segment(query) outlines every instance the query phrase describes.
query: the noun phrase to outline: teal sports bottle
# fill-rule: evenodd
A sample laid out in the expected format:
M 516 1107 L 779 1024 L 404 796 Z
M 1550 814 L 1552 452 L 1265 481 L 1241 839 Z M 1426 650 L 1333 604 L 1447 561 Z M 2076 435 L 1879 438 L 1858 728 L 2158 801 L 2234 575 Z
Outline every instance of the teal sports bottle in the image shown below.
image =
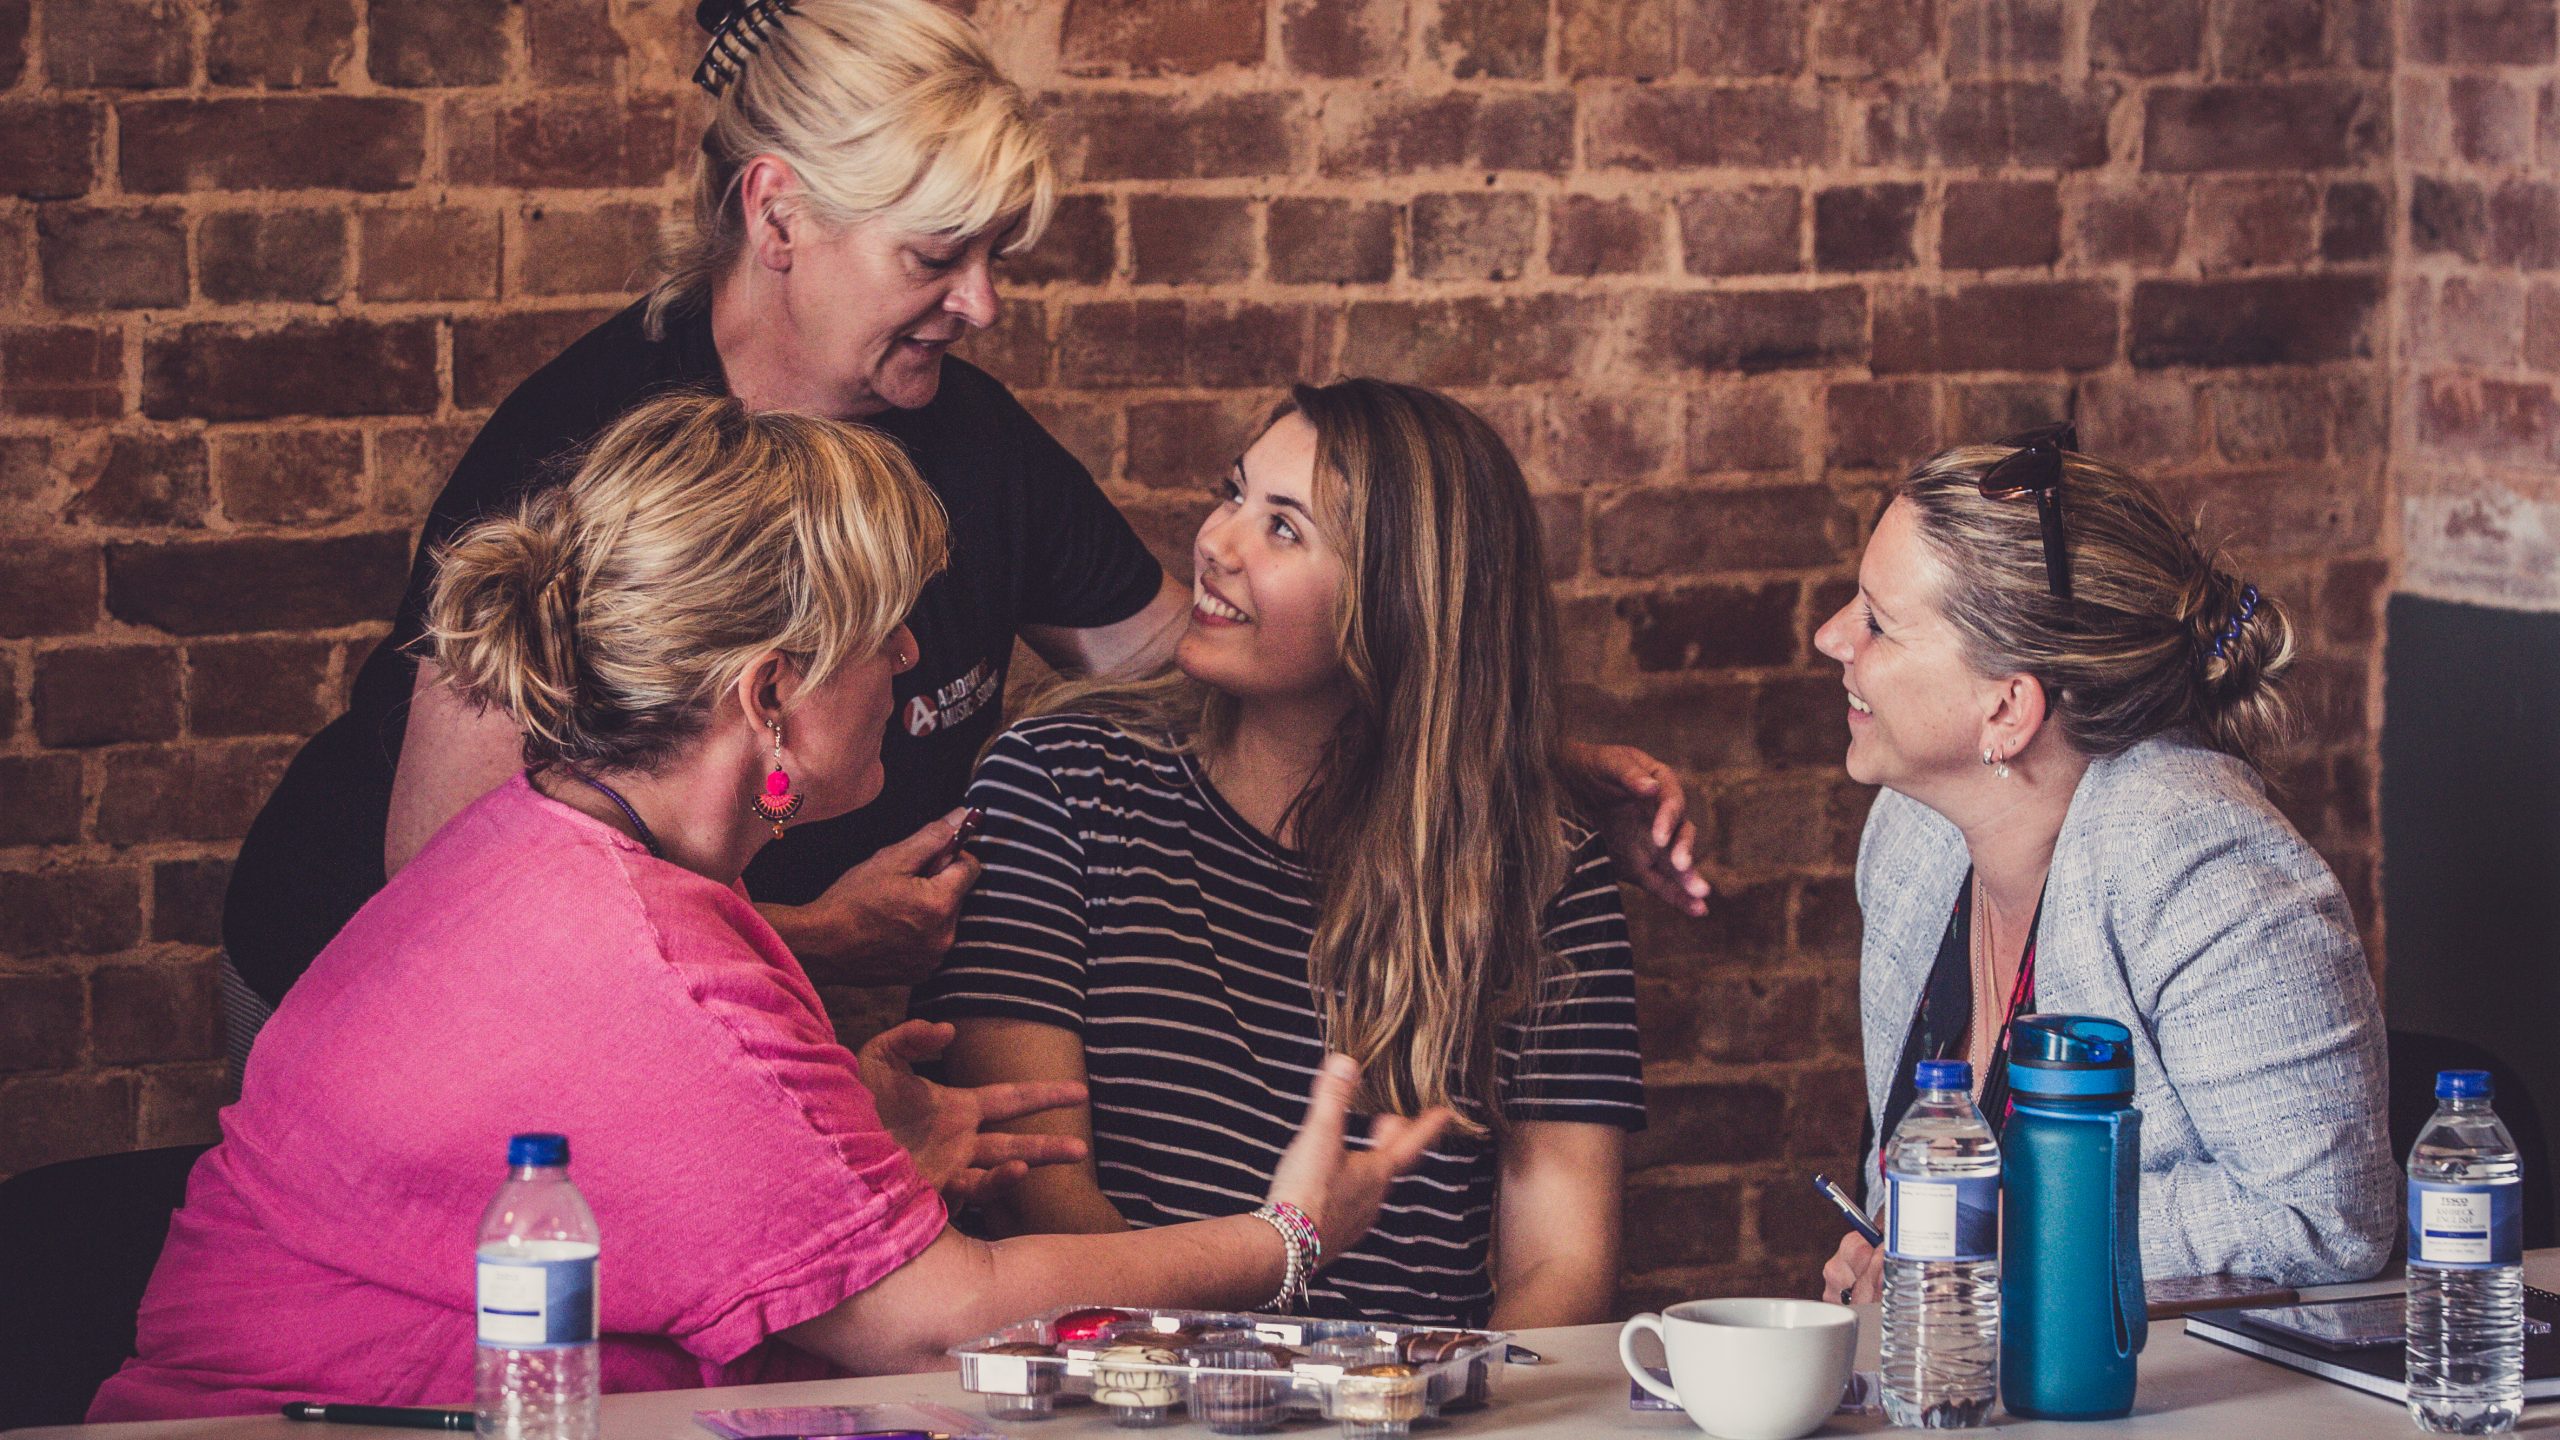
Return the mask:
M 2139 1236 L 2140 1114 L 2133 1106 L 2133 1060 L 2127 1027 L 2100 1017 L 2040 1015 L 2019 1018 L 2012 1030 L 2009 1058 L 2012 1109 L 1999 1141 L 2004 1155 L 2000 1383 L 2002 1404 L 2014 1416 L 2063 1420 L 2116 1418 L 2128 1414 L 2135 1396 L 2137 1359 L 2147 1337 Z

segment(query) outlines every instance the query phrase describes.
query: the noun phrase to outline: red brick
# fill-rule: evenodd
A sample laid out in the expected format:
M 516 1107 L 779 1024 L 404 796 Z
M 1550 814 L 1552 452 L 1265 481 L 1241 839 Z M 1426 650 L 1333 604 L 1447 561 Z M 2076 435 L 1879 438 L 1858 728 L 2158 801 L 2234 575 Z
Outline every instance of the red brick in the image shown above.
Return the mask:
M 98 838 L 110 844 L 125 845 L 164 840 L 233 841 L 244 835 L 294 753 L 291 742 L 249 742 L 245 743 L 118 749 L 107 753 L 97 824 Z
M 1636 1171 L 1654 1165 L 1695 1163 L 1703 1156 L 1727 1165 L 1779 1158 L 1784 1131 L 1785 1094 L 1771 1084 L 1717 1082 L 1658 1086 L 1648 1093 L 1648 1128 L 1630 1138 L 1628 1165 Z
M 1629 1184 L 1624 1193 L 1623 1235 L 1629 1257 L 1641 1257 L 1647 1267 L 1714 1263 L 1737 1258 L 1741 1226 L 1739 1186 L 1731 1181 L 1707 1185 Z
M 1404 0 L 1287 0 L 1281 11 L 1280 30 L 1283 55 L 1291 71 L 1318 78 L 1354 78 L 1390 74 L 1400 66 L 1408 7 Z
M 63 310 L 123 309 L 183 306 L 187 298 L 186 224 L 182 212 L 160 207 L 133 209 L 47 208 L 38 217 L 39 252 L 45 301 Z
M 2002 81 L 1892 90 L 1870 107 L 1857 141 L 1863 163 L 1882 165 L 1978 167 L 2018 166 L 2041 169 L 2086 169 L 2104 164 L 2108 157 L 2107 123 L 2115 92 L 2105 84 L 2065 87 L 2050 83 Z
M 538 85 L 608 84 L 615 78 L 617 63 L 626 57 L 629 48 L 612 26 L 607 0 L 532 0 L 526 7 L 525 33 L 527 54 L 533 78 Z
M 524 293 L 534 295 L 631 294 L 645 287 L 659 240 L 661 210 L 650 205 L 615 204 L 585 210 L 535 204 L 522 213 L 518 230 L 519 278 Z
M 2381 281 L 2371 276 L 2328 275 L 2200 282 L 2146 281 L 2136 284 L 2127 354 L 2137 366 L 2304 364 L 2361 357 L 2374 353 L 2373 323 L 2382 298 Z
M 2560 185 L 2544 181 L 2510 180 L 2499 185 L 2489 196 L 2489 260 L 2495 264 L 2543 270 L 2560 266 Z
M 341 78 L 341 70 L 352 58 L 356 15 L 353 0 L 214 0 L 208 34 L 207 64 L 209 80 L 216 86 L 261 86 L 273 89 L 329 86 Z
M 1679 28 L 1682 66 L 1705 76 L 1784 76 L 1798 73 L 1804 65 L 1809 18 L 1805 0 L 1681 0 Z
M 1128 454 L 1126 471 L 1128 479 L 1154 488 L 1206 491 L 1258 435 L 1269 406 L 1267 398 L 1255 395 L 1233 395 L 1209 399 L 1182 399 L 1132 404 L 1127 413 Z
M 1799 1074 L 1790 1086 L 1787 1153 L 1796 1158 L 1835 1156 L 1854 1148 L 1868 1106 L 1863 1069 L 1855 1065 Z M 1863 1160 L 1853 1155 L 1835 1175 L 1855 1194 L 1861 1187 L 1850 1172 Z
M 122 1075 L 75 1074 L 29 1078 L 0 1082 L 0 1174 L 21 1172 L 55 1162 L 135 1148 L 135 1079 Z
M 22 533 L 33 533 L 59 519 L 65 502 L 59 475 L 53 463 L 53 442 L 45 435 L 0 436 L 0 526 L 14 527 Z M 6 738 L 5 722 L 0 722 L 0 738 Z
M 1559 66 L 1565 79 L 1603 76 L 1649 80 L 1667 75 L 1675 67 L 1675 0 L 1565 0 L 1559 7 Z
M 1256 225 L 1249 201 L 1239 198 L 1139 194 L 1129 199 L 1129 228 L 1132 258 L 1132 279 L 1138 283 L 1170 283 L 1231 281 L 1249 277 L 1255 265 L 1257 247 Z
M 2358 646 L 2372 641 L 2379 632 L 2382 603 L 2389 589 L 2389 563 L 2379 559 L 2348 559 L 2332 564 L 2323 575 L 2318 595 L 2319 633 L 2332 643 Z
M 1604 197 L 1566 193 L 1550 202 L 1550 238 L 1546 264 L 1554 274 L 1580 277 L 1651 272 L 1661 268 L 1662 228 L 1659 203 L 1649 197 Z
M 31 959 L 50 955 L 106 953 L 127 948 L 139 942 L 141 931 L 141 895 L 138 871 L 124 866 L 73 865 L 34 870 L 0 870 L 0 953 Z
M 1831 271 L 1858 271 L 1908 268 L 1915 263 L 1914 232 L 1923 197 L 1923 187 L 1916 183 L 1888 183 L 1825 189 L 1815 195 L 1814 249 L 1816 269 Z
M 1140 75 L 1197 74 L 1225 65 L 1254 66 L 1264 54 L 1263 8 L 1259 0 L 1069 0 L 1060 41 L 1060 60 L 1071 72 L 1100 73 L 1119 71 Z
M 1926 59 L 1934 48 L 1938 21 L 1936 0 L 1831 0 L 1816 12 L 1814 31 L 1814 63 L 1817 71 L 1826 75 L 1865 76 L 1911 68 Z
M 2488 252 L 2488 205 L 2486 191 L 2476 183 L 2415 176 L 2410 181 L 2409 236 L 2412 249 L 2419 254 L 2449 253 L 2474 262 L 2485 260 Z
M 608 317 L 612 311 L 584 310 L 526 311 L 454 321 L 452 336 L 453 402 L 460 408 L 479 408 L 495 405 L 531 373 Z
M 503 78 L 508 44 L 505 32 L 506 0 L 377 0 L 369 19 L 368 72 L 377 83 L 403 87 L 491 85 Z
M 1031 249 L 1003 256 L 1001 276 L 1007 283 L 1033 285 L 1060 282 L 1097 284 L 1109 279 L 1116 267 L 1116 236 L 1110 196 L 1100 194 L 1072 194 L 1061 197 L 1047 229 Z
M 2117 298 L 2111 285 L 2087 281 L 1979 282 L 1945 290 L 1908 290 L 1878 296 L 1873 364 L 1876 372 L 1999 370 L 2093 369 L 2110 363 L 2118 352 Z
M 288 525 L 330 521 L 353 515 L 361 506 L 364 469 L 363 436 L 351 430 L 289 430 L 224 435 L 216 445 L 214 469 L 226 518 L 243 525 Z
M 2317 460 L 2328 454 L 2328 417 L 2336 402 L 2328 384 L 2316 377 L 2254 377 L 2214 384 L 2208 392 L 2214 415 L 2218 448 L 2225 457 L 2238 462 Z
M 446 167 L 456 183 L 563 189 L 658 186 L 673 178 L 695 150 L 696 134 L 688 133 L 676 98 L 671 95 L 562 91 L 528 101 L 470 100 L 446 111 Z
M 1716 385 L 1690 393 L 1685 444 L 1686 468 L 1692 474 L 1741 471 L 1787 471 L 1801 466 L 1805 445 L 1801 403 L 1793 389 L 1762 380 Z
M 93 450 L 73 463 L 74 498 L 64 514 L 70 520 L 120 527 L 199 527 L 204 522 L 209 496 L 204 440 L 198 435 L 125 432 L 108 437 L 102 451 Z
M 1948 382 L 1944 396 L 1944 420 L 1939 432 L 1950 442 L 1985 440 L 2026 431 L 2057 421 L 2070 413 L 2070 393 L 2068 385 L 2045 381 Z
M 217 1054 L 214 960 L 206 956 L 179 961 L 102 967 L 90 974 L 92 1057 L 102 1065 L 211 1058 Z
M 1055 100 L 1047 126 L 1067 177 L 1087 181 L 1222 178 L 1287 174 L 1297 168 L 1303 130 L 1301 97 L 1287 92 L 1248 92 L 1191 97 L 1096 90 L 1072 92 Z
M 68 1069 L 79 1062 L 86 1023 L 83 982 L 77 974 L 0 974 L 0 1072 Z
M 387 321 L 333 320 L 289 323 L 269 330 L 200 322 L 151 336 L 145 344 L 142 411 L 154 418 L 259 419 L 292 415 L 339 416 L 429 412 L 437 402 L 436 345 L 433 323 L 422 320 Z
M 1097 478 L 1111 476 L 1119 446 L 1120 406 L 1109 399 L 1051 392 L 1019 397 L 1034 419 Z
M 1548 21 L 1546 0 L 1440 0 L 1436 22 L 1423 33 L 1423 53 L 1458 79 L 1490 78 L 1515 79 L 1537 78 L 1543 73 Z
M 1793 87 L 1766 85 L 1732 86 L 1669 85 L 1608 90 L 1594 97 L 1588 128 L 1589 164 L 1651 170 L 1730 166 L 1783 167 L 1817 163 L 1827 148 L 1828 122 L 1820 99 Z
M 1213 507 L 1208 495 L 1202 493 L 1194 498 L 1127 507 L 1125 513 L 1149 550 L 1169 573 L 1180 576 L 1192 573 L 1192 548 L 1204 518 Z
M 1185 321 L 1183 303 L 1175 299 L 1086 303 L 1072 308 L 1064 325 L 1060 377 L 1064 383 L 1075 386 L 1172 385 L 1181 381 L 1183 357 L 1173 339 L 1181 334 Z
M 1351 305 L 1342 367 L 1350 373 L 1375 374 L 1424 385 L 1445 386 L 1531 383 L 1569 379 L 1581 370 L 1595 338 L 1596 302 L 1558 295 L 1424 301 L 1363 301 Z
M 2092 15 L 2089 44 L 2094 66 L 2139 75 L 2160 75 L 2197 68 L 2204 28 L 2203 0 L 2098 0 Z
M 1791 486 L 1764 490 L 1643 489 L 1626 494 L 1597 512 L 1593 524 L 1594 568 L 1599 574 L 1617 576 L 1714 573 L 1825 565 L 1837 562 L 1855 537 L 1855 519 L 1827 488 Z
M 2323 68 L 2330 56 L 2326 22 L 2333 7 L 2324 0 L 2229 0 L 2215 10 L 2211 35 L 2216 71 L 2223 76 L 2244 77 L 2294 70 Z
M 1678 439 L 1672 402 L 1658 394 L 1567 395 L 1554 397 L 1547 409 L 1548 470 L 1556 482 L 1571 485 L 1616 485 L 1640 480 L 1661 471 L 1673 455 Z
M 199 233 L 199 276 L 205 298 L 218 302 L 291 301 L 329 304 L 346 292 L 347 222 L 343 212 L 318 208 L 219 212 L 207 217 Z
M 184 85 L 188 79 L 190 22 L 178 0 L 84 0 L 77 9 L 50 6 L 43 47 L 49 84 L 60 89 L 153 89 Z
M 2095 452 L 2123 463 L 2139 465 L 2175 465 L 2193 458 L 2201 443 L 2196 388 L 2182 377 L 2120 374 L 2088 377 L 2079 383 L 2076 413 L 2082 438 Z
M 191 644 L 186 648 L 188 729 L 196 736 L 309 735 L 329 720 L 336 700 L 328 679 L 333 646 L 327 641 L 292 638 L 256 638 Z
M 2546 372 L 2560 371 L 2560 289 L 2549 282 L 2537 282 L 2529 292 L 2523 344 L 2525 363 L 2532 368 Z
M 0 792 L 10 796 L 10 803 L 0 807 L 0 845 L 55 845 L 77 841 L 84 813 L 81 758 L 73 753 L 20 756 L 0 755 Z M 0 578 L 6 578 L 6 562 L 0 559 Z
M 33 216 L 24 213 L 0 218 L 0 306 L 14 309 L 28 302 L 29 283 L 36 274 Z
M 1549 581 L 1558 583 L 1572 578 L 1581 572 L 1586 527 L 1582 495 L 1568 492 L 1540 492 L 1533 497 L 1538 519 L 1544 573 Z
M 2144 267 L 2166 266 L 2175 259 L 2183 243 L 2186 194 L 2180 182 L 2160 179 L 2134 178 L 2106 183 L 2087 191 L 2078 209 L 2074 232 L 2077 252 L 2081 259 L 2098 264 L 2122 262 Z
M 1938 432 L 1933 387 L 1927 382 L 1899 381 L 1895 382 L 1845 382 L 1832 384 L 1825 395 L 1826 465 L 1836 468 L 1906 469 L 1937 448 Z
M 1388 202 L 1281 198 L 1270 202 L 1266 245 L 1270 278 L 1281 283 L 1375 284 L 1391 278 L 1394 264 L 1396 207 Z
M 1389 176 L 1444 169 L 1562 173 L 1573 160 L 1574 99 L 1568 94 L 1453 92 L 1428 98 L 1381 90 L 1330 97 L 1323 111 L 1322 168 L 1328 174 L 1343 176 Z
M 1628 626 L 1629 646 L 1637 671 L 1645 673 L 1779 666 L 1794 663 L 1797 651 L 1795 616 L 1799 587 L 1781 580 L 1757 585 L 1703 585 L 1626 597 L 1616 601 L 1616 613 Z M 1625 547 L 1613 528 L 1617 511 L 1605 511 L 1594 540 L 1605 550 Z M 1729 492 L 1713 492 L 1724 504 L 1711 514 L 1733 515 L 1743 499 Z M 1676 505 L 1638 507 L 1647 514 L 1672 515 L 1692 512 Z M 1811 515 L 1813 540 L 1800 554 L 1820 547 L 1821 509 Z M 1613 561 L 1632 557 L 1604 554 L 1598 557 L 1605 574 Z M 1677 568 L 1704 568 L 1680 564 L 1681 556 L 1669 558 Z M 1770 561 L 1745 560 L 1746 566 Z M 1766 523 L 1766 515 L 1750 517 Z
M 95 181 L 102 112 L 96 105 L 42 101 L 0 101 L 0 133 L 8 134 L 11 143 L 0 147 L 0 191 L 34 200 L 76 197 L 87 192 Z
M 2359 81 L 2319 80 L 2287 83 L 2157 87 L 2145 96 L 2143 166 L 2152 172 L 2192 172 L 2228 169 L 2293 171 L 2364 164 L 2380 156 L 2388 137 L 2388 100 L 2379 88 Z
M 441 208 L 429 210 L 368 210 L 361 215 L 361 254 L 358 289 L 368 301 L 444 301 L 493 298 L 497 292 L 501 240 L 499 218 L 494 212 Z
M 2216 179 L 2197 184 L 2191 242 L 2196 257 L 2206 272 L 2300 264 L 2311 257 L 2318 196 L 2309 182 L 2295 177 Z
M 31 0 L 0 0 L 0 90 L 14 87 L 26 71 L 28 33 L 30 28 Z
M 153 866 L 151 940 L 206 945 L 220 945 L 220 919 L 231 866 L 230 860 L 218 857 L 192 860 L 163 861 Z
M 2400 326 L 2406 352 L 2433 360 L 2500 369 L 2513 367 L 2522 357 L 2529 306 L 2525 285 L 2519 278 L 2494 271 L 2447 277 L 2440 285 L 2422 280 L 2412 283 Z
M 1525 270 L 1534 246 L 1537 217 L 1536 198 L 1522 193 L 1490 193 L 1429 194 L 1415 197 L 1410 206 L 1411 243 L 1410 268 L 1415 278 L 1429 280 L 1514 280 Z
M 187 636 L 271 630 L 328 628 L 380 620 L 390 616 L 406 584 L 410 548 L 406 534 L 385 532 L 318 538 L 233 538 L 203 541 L 109 545 L 106 557 L 108 609 L 117 619 Z
M 1037 301 L 1013 301 L 1000 305 L 995 326 L 971 334 L 955 353 L 992 374 L 1007 387 L 1019 390 L 1047 384 L 1051 354 L 1046 306 Z
M 217 1060 L 183 1065 L 159 1065 L 142 1072 L 137 1124 L 137 1143 L 148 1148 L 210 1143 L 220 1140 L 219 1110 L 239 1099 L 239 1083 L 227 1061 Z
M 2509 65 L 2551 64 L 2555 56 L 2555 14 L 2552 7 L 2529 0 L 2409 0 L 2405 31 L 2413 59 L 2437 63 Z
M 2057 187 L 2048 180 L 1959 180 L 1948 183 L 1941 213 L 1940 264 L 1948 269 L 1990 269 L 2054 265 L 2060 254 L 2060 207 Z
M 132 101 L 118 106 L 120 177 L 126 191 L 147 194 L 210 190 L 327 189 L 379 192 L 409 188 L 417 182 L 423 164 L 424 109 L 414 101 L 374 96 L 319 95 L 299 97 Z
M 2389 246 L 2389 196 L 2383 186 L 2367 182 L 2354 181 L 2332 184 L 2325 189 L 2318 250 L 2324 260 L 2349 263 L 2382 258 Z
M 1872 792 L 1833 774 L 1801 775 L 1746 783 L 1720 793 L 1715 809 L 1718 862 L 1730 866 L 1750 865 L 1762 870 L 1837 871 L 1852 863 Z
M 386 427 L 374 431 L 372 460 L 376 513 L 412 530 L 422 521 L 435 496 L 441 492 L 454 467 L 480 427 L 475 420 L 455 423 Z
M 2448 81 L 2449 116 L 2454 148 L 2461 159 L 2477 164 L 2497 166 L 2520 165 L 2529 160 L 2533 140 L 2534 104 L 2531 93 L 2494 75 L 2454 75 Z
M 0 639 L 83 633 L 94 627 L 99 613 L 100 561 L 96 546 L 20 541 L 0 548 Z
M 1747 372 L 1821 366 L 1855 361 L 1864 349 L 1867 316 L 1865 291 L 1851 285 L 1808 291 L 1750 292 L 1669 295 L 1651 299 L 1643 314 L 1636 346 L 1640 364 L 1698 371 L 1737 370 Z
M 1676 205 L 1685 268 L 1694 275 L 1782 274 L 1803 269 L 1802 204 L 1800 192 L 1787 186 L 1754 186 L 1735 189 L 1695 191 L 1680 197 Z
M 2560 436 L 2560 403 L 2548 382 L 2456 376 L 2422 378 L 2415 399 L 2415 435 L 2421 446 L 2486 463 L 2538 468 L 2554 461 L 2554 436 Z
M 0 327 L 0 410 L 16 416 L 68 419 L 102 419 L 117 416 L 123 409 L 123 343 L 122 330 L 66 326 Z
M 1953 0 L 1946 12 L 1945 66 L 1950 79 L 1970 79 L 1995 69 L 2057 66 L 2063 57 L 2065 22 L 2061 0 Z

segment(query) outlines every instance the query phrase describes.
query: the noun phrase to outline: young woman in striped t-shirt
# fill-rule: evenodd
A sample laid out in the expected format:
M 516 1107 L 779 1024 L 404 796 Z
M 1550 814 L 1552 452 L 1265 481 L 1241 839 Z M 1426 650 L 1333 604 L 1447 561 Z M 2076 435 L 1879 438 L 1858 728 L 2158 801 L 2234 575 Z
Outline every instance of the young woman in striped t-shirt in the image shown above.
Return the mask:
M 1437 393 L 1368 379 L 1301 388 L 1224 479 L 1195 544 L 1195 603 L 1173 673 L 1151 682 L 1069 691 L 992 744 L 970 794 L 985 815 L 981 877 L 944 968 L 917 993 L 919 1014 L 956 1023 L 955 1080 L 1082 1080 L 1091 1102 L 1047 1123 L 1092 1141 L 1092 1161 L 1035 1173 L 991 1219 L 1009 1231 L 1108 1232 L 1252 1210 L 1304 1110 L 1309 1078 L 1329 1045 L 1363 1063 L 1369 1109 L 1410 1115 L 1444 1102 L 1462 1119 L 1391 1192 L 1374 1230 L 1312 1279 L 1313 1313 L 1518 1328 L 1604 1319 L 1616 1282 L 1624 1135 L 1644 1121 L 1629 947 L 1605 844 L 1560 812 L 1554 623 L 1535 508 L 1514 459 L 1480 416 Z

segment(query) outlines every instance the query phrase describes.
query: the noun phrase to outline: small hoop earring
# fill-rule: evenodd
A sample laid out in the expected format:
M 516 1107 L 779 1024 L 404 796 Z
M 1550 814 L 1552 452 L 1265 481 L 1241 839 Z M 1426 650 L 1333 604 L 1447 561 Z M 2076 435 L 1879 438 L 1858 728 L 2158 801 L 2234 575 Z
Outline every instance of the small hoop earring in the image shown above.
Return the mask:
M 2010 768 L 2003 758 L 1996 755 L 1993 751 L 1985 750 L 1981 757 L 1984 766 L 1991 769 L 1997 778 L 2009 778 Z
M 757 817 L 771 825 L 773 838 L 784 836 L 786 825 L 804 808 L 805 796 L 791 791 L 790 778 L 783 767 L 782 746 L 782 729 L 778 721 L 768 721 L 774 735 L 773 751 L 774 768 L 765 778 L 763 792 L 751 798 L 749 808 Z

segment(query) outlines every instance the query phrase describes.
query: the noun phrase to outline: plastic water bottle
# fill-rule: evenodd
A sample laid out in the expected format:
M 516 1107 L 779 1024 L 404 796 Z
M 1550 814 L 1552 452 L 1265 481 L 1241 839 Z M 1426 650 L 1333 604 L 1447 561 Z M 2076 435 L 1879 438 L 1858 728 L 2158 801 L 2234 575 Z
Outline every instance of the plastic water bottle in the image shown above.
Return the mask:
M 1909 1428 L 1966 1428 L 1984 1424 L 1997 1394 L 1999 1336 L 1998 1211 L 2001 1162 L 1997 1143 L 1971 1097 L 1971 1065 L 1961 1061 L 1920 1061 L 1916 1071 L 1917 1097 L 1883 1152 L 1888 1190 L 1881 1367 L 1884 1411 L 1892 1425 Z
M 568 1141 L 558 1134 L 520 1134 L 507 1147 L 508 1176 L 483 1216 L 477 1242 L 476 1430 L 481 1440 L 594 1440 L 598 1433 L 599 1372 L 596 1275 L 600 1236 L 592 1213 L 567 1175 Z
M 2437 1076 L 2438 1110 L 2416 1142 L 2408 1162 L 2408 1252 L 2406 1310 L 2406 1374 L 2410 1415 L 2421 1430 L 2461 1434 L 2500 1433 L 2514 1428 L 2523 1404 L 2523 1285 L 2521 1263 L 2521 1175 L 2516 1143 L 2492 1110 L 2490 1076 L 2482 1070 L 2450 1070 Z

